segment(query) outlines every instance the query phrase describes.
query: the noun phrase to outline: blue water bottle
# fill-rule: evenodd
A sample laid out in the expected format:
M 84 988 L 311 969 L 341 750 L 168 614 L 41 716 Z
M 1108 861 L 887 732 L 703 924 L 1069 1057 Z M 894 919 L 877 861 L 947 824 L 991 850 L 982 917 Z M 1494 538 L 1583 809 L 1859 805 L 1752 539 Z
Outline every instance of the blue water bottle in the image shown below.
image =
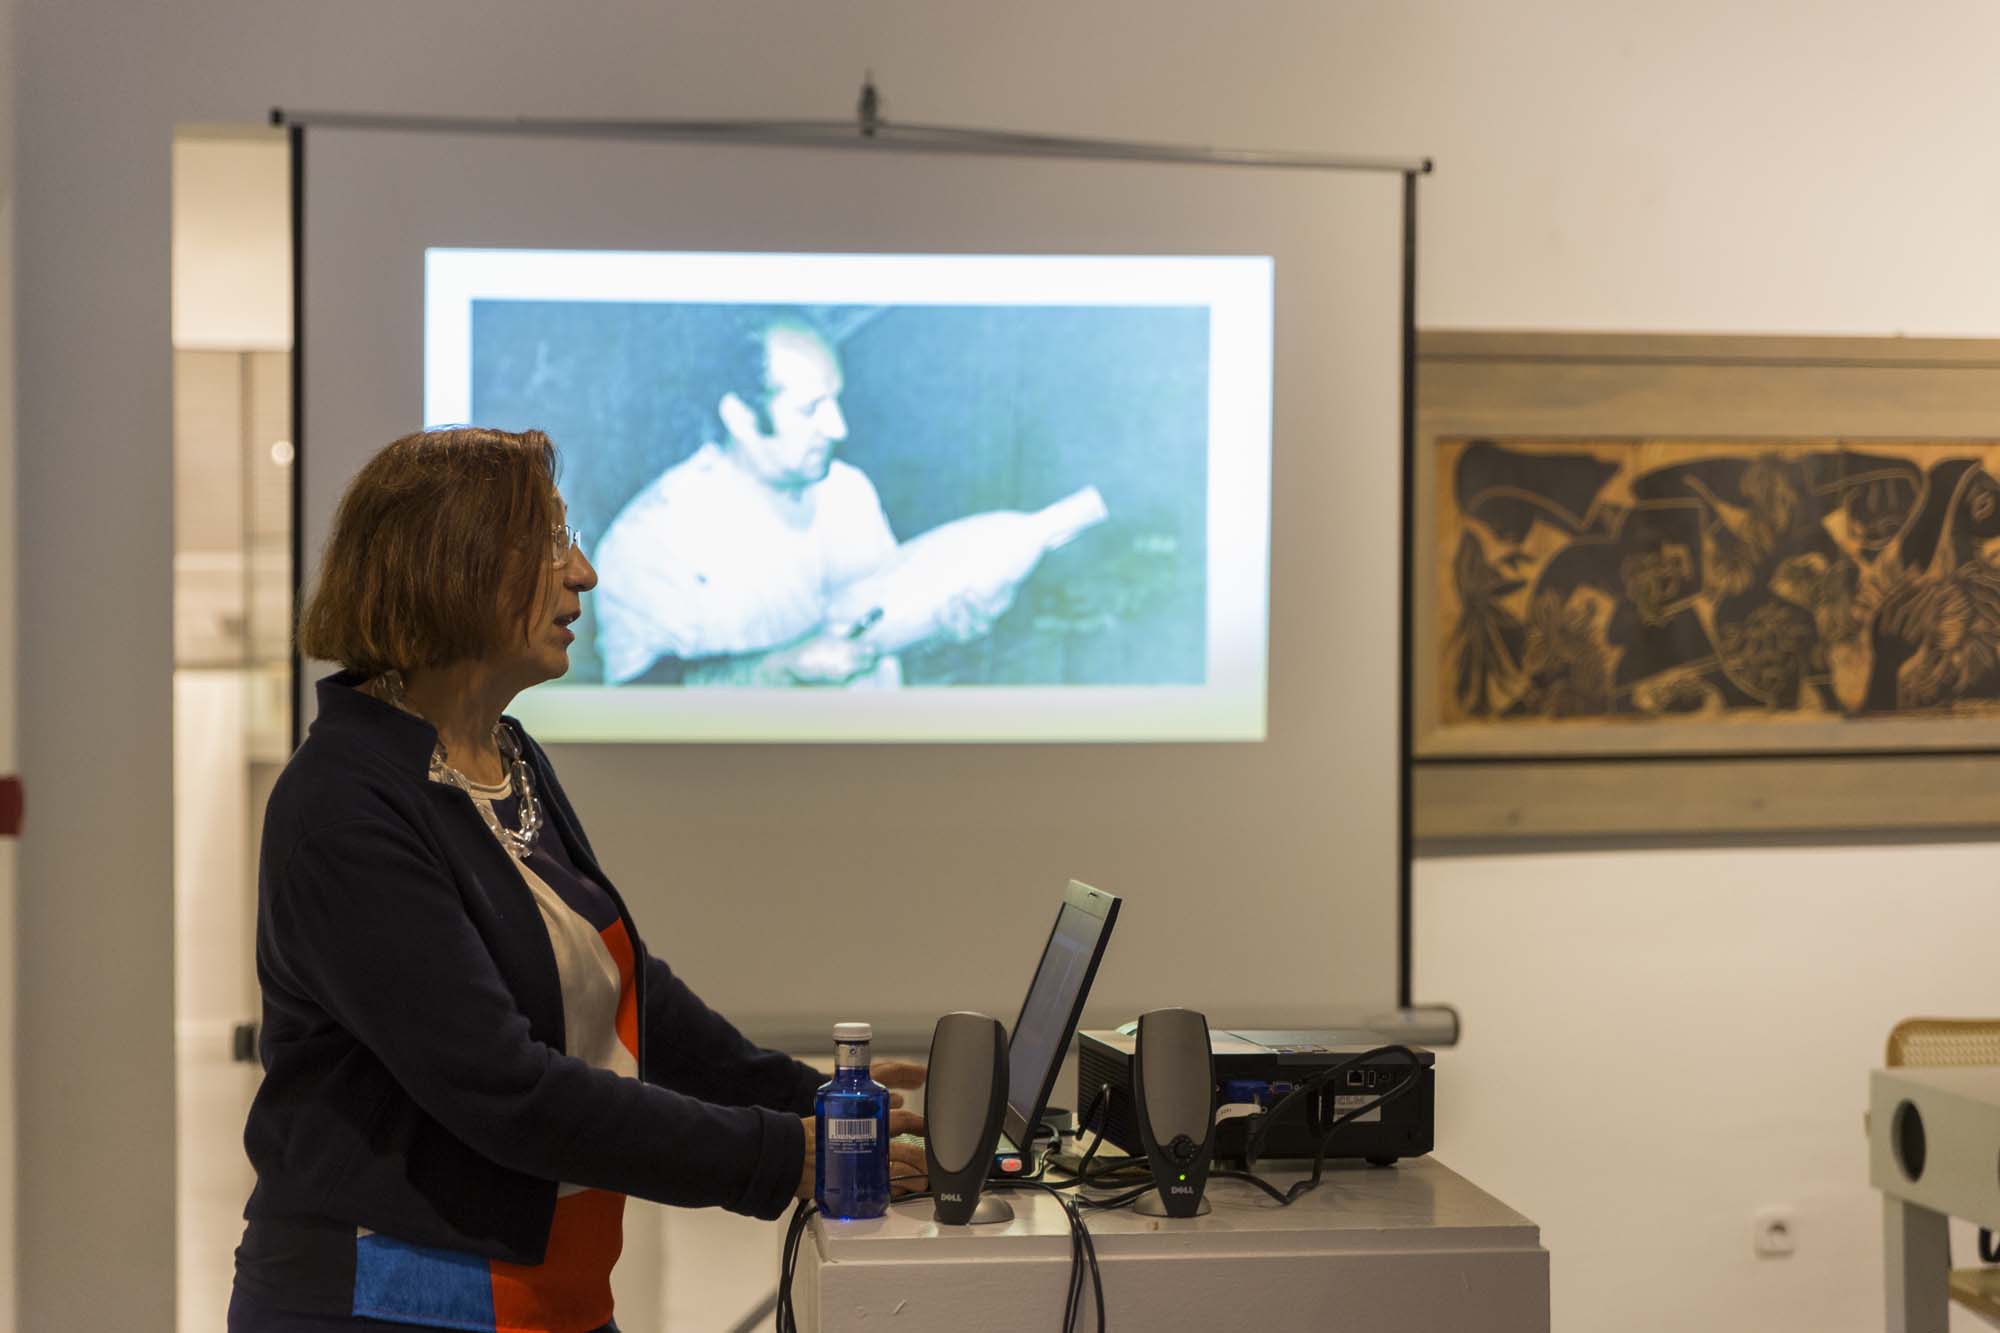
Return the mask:
M 889 1090 L 869 1077 L 871 1030 L 870 1023 L 843 1022 L 833 1028 L 837 1064 L 834 1077 L 816 1092 L 815 1198 L 822 1213 L 832 1218 L 846 1220 L 880 1217 L 889 1204 Z

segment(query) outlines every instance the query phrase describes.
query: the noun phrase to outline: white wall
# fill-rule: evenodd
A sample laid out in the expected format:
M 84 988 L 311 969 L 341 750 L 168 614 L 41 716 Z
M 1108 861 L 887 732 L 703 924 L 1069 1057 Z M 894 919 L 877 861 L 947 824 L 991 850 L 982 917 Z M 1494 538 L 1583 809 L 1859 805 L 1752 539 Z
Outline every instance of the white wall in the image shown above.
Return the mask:
M 1975 0 L 1934 0 L 1907 6 L 1780 0 L 1678 4 L 1533 0 L 1527 3 L 1424 5 L 1399 21 L 1397 5 L 1369 6 L 1388 21 L 1390 43 L 1423 69 L 1388 59 L 1369 81 L 1381 109 L 1356 124 L 1373 140 L 1408 132 L 1440 161 L 1436 188 L 1428 191 L 1421 317 L 1425 326 L 1713 332 L 1786 332 L 1993 336 L 2000 323 L 2000 253 L 1981 239 L 1982 219 L 2000 199 L 1979 128 L 2000 117 L 2000 88 L 1986 67 L 2000 31 L 2000 12 Z
M 1440 172 L 1425 184 L 1421 318 L 1427 326 L 1963 334 L 2000 333 L 2000 184 L 1987 143 L 2000 95 L 1985 66 L 2000 40 L 2000 11 L 1978 0 L 1893 8 L 1860 2 L 1447 4 L 1446 0 L 1022 1 L 1011 6 L 604 1 L 582 8 L 516 0 L 204 1 L 140 7 L 109 0 L 21 0 L 19 99 L 20 486 L 22 755 L 37 807 L 21 851 L 20 1114 L 24 1326 L 166 1327 L 173 1306 L 169 763 L 168 149 L 175 121 L 260 121 L 268 106 L 622 116 L 843 114 L 872 67 L 892 117 L 1168 140 L 1435 154 Z M 1837 1221 L 1860 1173 L 1861 1078 L 1890 1016 L 1926 1007 L 1985 1008 L 1964 922 L 1988 847 L 1426 862 L 1420 869 L 1419 995 L 1466 1005 L 1469 1041 L 1443 1066 L 1441 1156 L 1486 1179 L 1549 1227 L 1561 1327 L 1867 1327 L 1873 1320 L 1873 1230 Z M 1677 1150 L 1670 1175 L 1648 1146 L 1565 1153 L 1563 1130 L 1656 1113 L 1646 1052 L 1685 1049 L 1688 1012 L 1707 1029 L 1762 1002 L 1795 1010 L 1802 1086 L 1769 1082 L 1769 1099 L 1688 1097 Z M 1600 1077 L 1572 1076 L 1559 1119 L 1526 1125 L 1504 1078 L 1559 1051 L 1567 1061 L 1610 1053 Z M 1746 1198 L 1782 1189 L 1806 1212 L 1799 1256 L 1744 1270 Z M 1568 1003 L 1625 1017 L 1613 1040 L 1577 1055 L 1549 1034 Z M 1839 1307 L 1778 1312 L 1770 1291 L 1821 1275 L 1847 1283 Z M 1725 1071 L 1774 1058 L 1751 1041 L 1714 1055 Z M 1692 1308 L 1686 1288 L 1757 1303 Z M 1845 1158 L 1832 1119 L 1845 1115 L 1856 1139 Z M 1615 1250 L 1602 1237 L 1629 1220 L 1632 1244 Z
M 281 131 L 206 126 L 199 135 L 184 133 L 173 142 L 172 289 L 173 346 L 182 350 L 216 349 L 234 351 L 289 348 L 292 343 L 288 158 Z
M 1608 852 L 1432 859 L 1419 865 L 1416 948 L 1423 994 L 1448 996 L 1465 1010 L 1465 1043 L 1440 1060 L 1439 1156 L 1540 1222 L 1552 1257 L 1554 1326 L 1564 1329 L 1861 1331 L 1882 1328 L 1879 1196 L 1867 1186 L 1866 1071 L 1880 1064 L 1888 1028 L 1909 1014 L 1990 1015 L 2000 1010 L 1991 951 L 2000 923 L 1991 843 L 1936 845 Z M 1795 1209 L 1798 1253 L 1787 1259 L 1753 1257 L 1751 1215 L 1772 1206 Z M 1960 1240 L 1959 1262 L 1974 1263 L 1971 1242 Z
M 254 842 L 248 822 L 252 810 L 250 737 L 253 681 L 246 672 L 182 670 L 174 678 L 175 895 L 176 973 L 174 1011 L 176 1041 L 177 1325 L 185 1333 L 223 1328 L 241 1211 L 255 1177 L 240 1146 L 242 1121 L 259 1080 L 257 1067 L 231 1060 L 231 1027 L 255 1015 L 252 923 L 246 869 Z

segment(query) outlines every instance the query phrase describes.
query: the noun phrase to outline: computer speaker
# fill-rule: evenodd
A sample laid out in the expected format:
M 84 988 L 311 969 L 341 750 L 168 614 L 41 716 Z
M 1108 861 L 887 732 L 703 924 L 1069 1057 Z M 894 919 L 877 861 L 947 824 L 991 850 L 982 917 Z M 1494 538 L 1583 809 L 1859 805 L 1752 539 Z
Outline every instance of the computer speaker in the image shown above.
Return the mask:
M 1005 1034 L 1001 1023 L 988 1015 L 956 1011 L 942 1016 L 934 1029 L 925 1088 L 926 1161 L 936 1220 L 941 1224 L 962 1225 L 1010 1220 L 1014 1213 L 1003 1199 L 980 1195 L 992 1164 L 1005 1112 L 1008 1074 Z
M 1138 1020 L 1133 1078 L 1139 1132 L 1158 1193 L 1140 1197 L 1134 1211 L 1156 1216 L 1191 1217 L 1210 1210 L 1203 1194 L 1214 1147 L 1212 1054 L 1206 1016 L 1190 1010 L 1170 1008 L 1143 1013 Z

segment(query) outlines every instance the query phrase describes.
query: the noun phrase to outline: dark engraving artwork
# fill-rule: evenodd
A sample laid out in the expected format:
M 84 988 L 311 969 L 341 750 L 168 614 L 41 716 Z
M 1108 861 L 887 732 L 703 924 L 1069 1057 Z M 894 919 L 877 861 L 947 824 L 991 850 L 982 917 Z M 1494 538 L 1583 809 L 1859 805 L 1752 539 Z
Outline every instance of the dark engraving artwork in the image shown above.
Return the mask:
M 1440 441 L 1441 720 L 1447 724 L 1687 719 L 1748 721 L 2000 714 L 2000 442 L 1505 441 L 1452 439 Z

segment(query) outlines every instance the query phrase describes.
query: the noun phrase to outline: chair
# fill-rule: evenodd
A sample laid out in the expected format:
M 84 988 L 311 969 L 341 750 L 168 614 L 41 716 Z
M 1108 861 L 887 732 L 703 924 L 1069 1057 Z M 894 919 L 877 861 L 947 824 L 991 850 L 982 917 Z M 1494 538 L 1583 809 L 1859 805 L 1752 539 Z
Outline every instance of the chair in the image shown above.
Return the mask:
M 1899 1022 L 1888 1037 L 1885 1062 L 1890 1067 L 1919 1067 L 2000 1065 L 2000 1019 L 1963 1019 L 1913 1018 Z M 1948 1279 L 1951 1299 L 2000 1327 L 2000 1267 L 1953 1268 Z M 1979 1239 L 1980 1258 L 1989 1265 L 2000 1261 L 1993 1234 L 1982 1228 Z

